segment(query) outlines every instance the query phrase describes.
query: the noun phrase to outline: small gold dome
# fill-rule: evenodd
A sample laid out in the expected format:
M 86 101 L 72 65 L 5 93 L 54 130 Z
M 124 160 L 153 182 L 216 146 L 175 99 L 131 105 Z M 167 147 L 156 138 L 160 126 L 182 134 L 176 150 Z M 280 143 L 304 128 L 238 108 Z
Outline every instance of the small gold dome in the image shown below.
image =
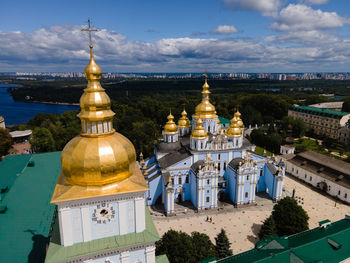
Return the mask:
M 238 126 L 241 128 L 245 127 L 244 126 L 244 124 L 241 118 L 239 117 L 241 117 L 241 113 L 237 110 L 234 114 L 235 118 L 236 116 Z
M 239 118 L 241 117 L 241 113 L 237 110 L 234 114 L 234 118 L 235 116 L 237 120 Z
M 194 130 L 192 131 L 191 136 L 192 138 L 199 139 L 203 139 L 207 138 L 207 132 L 206 132 L 204 127 L 203 126 L 203 121 L 200 119 L 198 119 L 196 123 L 196 126 Z
M 85 186 L 100 186 L 121 181 L 131 176 L 134 172 L 136 161 L 136 153 L 133 145 L 126 137 L 114 131 L 112 124 L 114 113 L 111 109 L 110 99 L 101 86 L 99 81 L 102 75 L 102 71 L 93 58 L 92 46 L 90 44 L 90 61 L 84 72 L 88 81 L 88 85 L 83 94 L 80 100 L 80 104 L 81 112 L 77 115 L 81 119 L 82 127 L 81 134 L 72 139 L 64 148 L 61 154 L 62 174 L 69 184 Z
M 235 116 L 231 119 L 231 123 L 229 127 L 226 132 L 226 135 L 232 137 L 240 136 L 242 135 L 242 131 L 238 124 L 238 122 Z
M 195 114 L 192 116 L 195 118 L 215 118 L 217 117 L 216 113 L 215 106 L 210 103 L 209 98 L 210 91 L 209 90 L 209 86 L 207 82 L 207 75 L 205 81 L 205 82 L 202 87 L 203 88 L 202 93 L 202 100 L 200 104 L 196 106 L 195 110 Z
M 181 127 L 190 127 L 191 125 L 191 124 L 187 116 L 187 112 L 184 110 L 186 109 L 184 109 L 181 114 L 183 116 L 179 119 L 178 124 L 178 126 Z
M 178 133 L 177 127 L 174 121 L 172 120 L 174 120 L 174 116 L 170 113 L 167 118 L 168 120 L 169 121 L 165 124 L 164 129 L 164 133 L 167 134 L 174 134 Z
M 87 80 L 100 80 L 102 76 L 102 71 L 101 69 L 96 63 L 93 56 L 92 45 L 90 45 L 90 60 L 89 64 L 85 67 L 84 73 Z

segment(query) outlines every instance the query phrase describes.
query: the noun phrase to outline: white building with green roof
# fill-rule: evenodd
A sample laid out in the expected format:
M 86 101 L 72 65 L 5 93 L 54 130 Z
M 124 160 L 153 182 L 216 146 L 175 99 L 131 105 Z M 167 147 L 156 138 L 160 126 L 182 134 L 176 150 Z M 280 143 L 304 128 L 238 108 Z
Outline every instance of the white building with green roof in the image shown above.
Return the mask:
M 296 105 L 288 110 L 288 116 L 289 116 L 295 119 L 302 119 L 304 122 L 307 128 L 311 130 L 316 134 L 320 135 L 324 135 L 334 139 L 338 139 L 338 130 L 346 124 L 350 118 L 350 113 L 346 112 L 339 111 L 327 109 L 308 106 L 300 106 Z

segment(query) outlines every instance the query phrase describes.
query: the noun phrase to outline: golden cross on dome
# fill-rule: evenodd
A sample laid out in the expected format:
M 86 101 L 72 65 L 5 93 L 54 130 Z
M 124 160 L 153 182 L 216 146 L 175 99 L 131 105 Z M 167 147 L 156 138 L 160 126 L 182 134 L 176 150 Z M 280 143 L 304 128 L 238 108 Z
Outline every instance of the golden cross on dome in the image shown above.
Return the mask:
M 205 81 L 207 81 L 207 77 L 208 69 L 205 69 Z
M 83 31 L 88 32 L 89 36 L 89 44 L 91 48 L 92 46 L 92 32 L 97 32 L 100 30 L 93 28 L 91 28 L 91 22 L 89 18 L 88 20 L 88 28 L 85 29 L 83 28 L 79 30 Z

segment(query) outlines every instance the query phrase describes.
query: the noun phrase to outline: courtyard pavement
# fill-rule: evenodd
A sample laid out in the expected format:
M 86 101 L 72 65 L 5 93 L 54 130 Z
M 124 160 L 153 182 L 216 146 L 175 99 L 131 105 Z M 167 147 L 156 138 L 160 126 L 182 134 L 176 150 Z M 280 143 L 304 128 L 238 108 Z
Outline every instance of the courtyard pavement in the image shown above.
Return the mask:
M 222 209 L 217 209 L 195 214 L 193 211 L 188 211 L 187 214 L 180 213 L 176 216 L 168 217 L 157 215 L 153 215 L 152 217 L 159 234 L 161 236 L 170 229 L 185 232 L 189 234 L 194 231 L 205 233 L 215 242 L 215 237 L 220 231 L 224 227 L 230 241 L 233 252 L 235 254 L 254 248 L 254 245 L 258 239 L 257 235 L 263 222 L 271 213 L 274 203 L 260 195 L 257 199 L 257 205 L 237 208 L 233 208 L 233 206 L 226 206 Z M 318 222 L 327 219 L 334 221 L 344 218 L 345 214 L 350 214 L 350 206 L 337 202 L 335 207 L 335 200 L 290 177 L 285 176 L 285 195 L 290 195 L 295 188 L 295 196 L 299 203 L 307 212 L 309 216 L 309 227 L 312 228 L 318 226 Z M 212 222 L 206 222 L 207 216 L 212 218 Z

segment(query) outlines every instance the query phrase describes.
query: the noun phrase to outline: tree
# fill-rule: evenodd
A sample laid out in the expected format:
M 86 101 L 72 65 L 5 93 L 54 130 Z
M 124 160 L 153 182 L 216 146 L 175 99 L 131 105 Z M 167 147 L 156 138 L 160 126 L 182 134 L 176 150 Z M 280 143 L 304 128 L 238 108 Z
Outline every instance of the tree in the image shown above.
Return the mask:
M 182 232 L 178 232 L 174 230 L 170 230 L 164 234 L 160 240 L 156 242 L 156 255 L 166 254 L 170 262 L 175 263 L 190 262 L 197 262 L 194 252 L 194 248 L 191 236 L 186 233 Z
M 276 226 L 277 234 L 280 236 L 286 235 L 290 235 L 304 231 L 308 229 L 308 221 L 309 217 L 306 212 L 302 207 L 297 204 L 296 200 L 290 197 L 285 197 L 279 201 L 274 207 L 272 212 L 272 216 Z
M 198 262 L 201 260 L 206 259 L 212 257 L 216 255 L 215 247 L 211 241 L 208 235 L 207 235 L 203 233 L 196 232 L 192 232 L 191 234 L 194 251 L 193 252 L 196 262 Z
M 346 97 L 344 100 L 342 107 L 342 111 L 346 112 L 350 112 L 350 97 Z
M 218 259 L 224 258 L 233 255 L 232 251 L 230 248 L 231 243 L 230 243 L 228 238 L 224 229 L 221 229 L 221 232 L 215 237 L 215 241 L 216 245 L 215 244 L 216 255 Z
M 272 216 L 270 215 L 264 222 L 260 230 L 258 235 L 260 239 L 265 238 L 272 235 L 276 235 L 277 233 L 276 225 L 274 220 Z
M 38 127 L 33 130 L 33 135 L 31 140 L 30 141 L 31 146 L 32 144 L 32 149 L 36 152 L 46 152 L 55 151 L 55 143 L 51 133 L 48 129 L 39 127 Z
M 0 128 L 0 157 L 8 154 L 8 152 L 10 149 L 13 143 L 12 138 L 8 131 L 6 129 L 2 128 Z

